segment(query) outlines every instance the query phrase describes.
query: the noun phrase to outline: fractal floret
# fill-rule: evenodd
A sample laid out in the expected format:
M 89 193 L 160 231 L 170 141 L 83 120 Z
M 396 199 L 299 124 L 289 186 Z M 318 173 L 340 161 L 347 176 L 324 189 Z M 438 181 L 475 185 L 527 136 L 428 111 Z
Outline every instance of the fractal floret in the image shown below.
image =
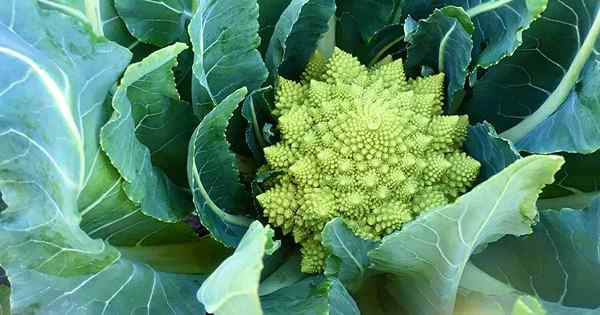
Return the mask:
M 385 59 L 369 70 L 353 57 L 337 48 L 329 61 L 316 55 L 307 66 L 301 82 L 279 78 L 274 114 L 278 119 L 281 141 L 264 149 L 268 169 L 282 171 L 267 186 L 265 192 L 257 196 L 267 218 L 272 225 L 281 227 L 284 233 L 290 233 L 302 247 L 302 271 L 311 273 L 323 271 L 326 252 L 320 241 L 320 233 L 329 220 L 339 216 L 359 236 L 366 239 L 377 239 L 396 230 L 425 210 L 447 204 L 466 191 L 478 175 L 480 164 L 461 151 L 468 124 L 467 116 L 442 116 L 443 89 L 444 75 L 440 74 L 407 81 L 404 74 L 402 60 Z

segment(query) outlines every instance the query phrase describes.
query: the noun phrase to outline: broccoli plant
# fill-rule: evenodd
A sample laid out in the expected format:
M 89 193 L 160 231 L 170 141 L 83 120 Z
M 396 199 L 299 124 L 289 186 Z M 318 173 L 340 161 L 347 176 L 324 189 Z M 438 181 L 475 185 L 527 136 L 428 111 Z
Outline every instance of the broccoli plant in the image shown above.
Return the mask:
M 480 164 L 460 150 L 467 133 L 468 116 L 442 116 L 444 74 L 439 74 L 407 81 L 404 74 L 402 60 L 385 59 L 369 70 L 351 55 L 337 48 L 329 61 L 317 54 L 311 60 L 300 84 L 280 77 L 274 113 L 278 118 L 282 141 L 264 149 L 269 169 L 284 171 L 268 183 L 268 189 L 257 197 L 270 223 L 293 235 L 294 240 L 302 245 L 302 272 L 313 273 L 322 271 L 327 255 L 320 238 L 325 223 L 340 216 L 356 235 L 366 239 L 377 239 L 394 231 L 423 211 L 448 204 L 467 189 L 477 177 Z

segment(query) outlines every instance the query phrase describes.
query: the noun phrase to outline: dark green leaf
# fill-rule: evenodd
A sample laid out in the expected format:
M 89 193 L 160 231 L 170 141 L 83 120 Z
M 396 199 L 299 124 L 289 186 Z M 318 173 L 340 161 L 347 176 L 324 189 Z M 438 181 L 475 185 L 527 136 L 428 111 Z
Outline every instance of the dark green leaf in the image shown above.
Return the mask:
M 360 314 L 356 304 L 340 282 L 334 278 L 325 278 L 321 276 L 314 276 L 305 279 L 293 285 L 284 288 L 261 298 L 263 309 L 265 315 L 283 315 L 287 314 L 302 315 L 325 315 L 329 314 L 334 315 L 356 315 Z
M 545 199 L 540 201 L 540 207 L 545 208 L 561 208 L 565 207 L 576 208 L 586 208 L 593 199 L 600 194 L 600 151 L 597 152 L 589 155 L 571 154 L 561 154 L 565 157 L 566 162 L 562 169 L 557 173 L 556 182 L 545 190 L 543 196 Z
M 532 156 L 516 161 L 502 171 L 459 198 L 453 203 L 444 207 L 430 210 L 406 225 L 399 231 L 385 237 L 377 248 L 369 253 L 374 269 L 394 275 L 398 282 L 398 290 L 392 294 L 404 305 L 410 314 L 450 314 L 454 307 L 459 282 L 461 278 L 463 269 L 470 255 L 477 249 L 507 234 L 520 235 L 530 233 L 536 214 L 535 201 L 542 187 L 553 181 L 553 176 L 563 163 L 561 158 L 554 156 Z
M 192 97 L 195 108 L 196 115 L 200 118 L 204 117 L 215 105 L 221 102 L 230 94 L 239 88 L 246 87 L 249 93 L 259 88 L 267 78 L 268 72 L 257 48 L 260 43 L 258 17 L 258 5 L 256 0 L 200 0 L 200 8 L 194 16 L 189 26 L 189 33 L 193 46 L 195 57 L 193 68 L 194 82 L 192 86 Z
M 290 4 L 291 0 L 258 0 L 259 8 L 259 22 L 260 26 L 259 35 L 260 33 L 261 42 L 259 50 L 263 56 L 265 55 L 268 47 L 269 41 L 273 33 L 276 24 L 286 7 Z
M 476 26 L 476 30 L 473 34 L 474 47 L 473 54 L 474 65 L 487 68 L 496 64 L 502 59 L 513 54 L 516 49 L 522 44 L 523 31 L 529 28 L 532 23 L 538 19 L 548 4 L 549 0 L 481 0 L 477 1 L 463 0 L 442 0 L 438 1 L 422 0 L 404 0 L 403 5 L 403 14 L 418 18 L 425 18 L 434 9 L 449 5 L 462 7 L 471 18 Z
M 419 22 L 414 32 L 406 34 L 406 40 L 410 43 L 408 47 L 407 67 L 413 73 L 417 73 L 417 69 L 421 66 L 428 66 L 439 72 L 445 73 L 447 84 L 446 96 L 448 113 L 455 113 L 464 96 L 464 87 L 468 72 L 468 68 L 471 61 L 471 53 L 473 46 L 471 34 L 475 28 L 466 12 L 460 7 L 449 6 L 441 9 L 437 9 L 426 19 Z
M 348 1 L 337 1 L 338 9 L 336 12 L 337 19 L 336 36 L 336 45 L 345 51 L 351 52 L 355 56 L 363 63 L 370 66 L 383 57 L 393 53 L 398 44 L 402 44 L 403 37 L 401 14 L 401 1 L 397 0 L 370 0 L 366 1 L 354 0 Z
M 549 314 L 595 314 L 600 312 L 600 302 L 597 298 L 597 293 L 600 288 L 600 283 L 594 280 L 599 277 L 600 261 L 598 253 L 600 226 L 600 199 L 596 199 L 588 209 L 581 210 L 577 209 L 548 210 L 540 213 L 540 222 L 534 228 L 534 233 L 524 237 L 506 237 L 496 243 L 490 245 L 486 250 L 471 259 L 480 268 L 496 279 L 522 292 L 536 296 L 541 299 Z
M 519 141 L 533 131 L 548 118 L 560 121 L 564 113 L 575 113 L 581 116 L 569 117 L 571 121 L 583 121 L 590 118 L 590 109 L 594 112 L 595 102 L 586 100 L 585 107 L 575 109 L 571 103 L 580 101 L 569 97 L 578 84 L 592 86 L 584 81 L 595 79 L 587 74 L 596 71 L 590 65 L 584 73 L 585 66 L 597 58 L 600 41 L 597 40 L 600 35 L 600 2 L 585 2 L 573 0 L 550 1 L 542 19 L 532 25 L 531 29 L 526 32 L 524 43 L 514 54 L 486 72 L 474 85 L 473 96 L 467 104 L 467 112 L 476 120 L 488 120 L 500 131 L 502 136 L 515 142 L 518 149 L 528 149 L 519 145 Z M 589 152 L 597 150 L 596 143 L 585 141 L 597 131 L 587 125 L 575 124 L 576 129 L 569 132 L 579 138 L 573 142 L 564 140 L 568 133 L 561 133 L 554 144 L 555 139 L 544 145 L 543 151 L 559 151 L 563 149 L 580 152 Z M 551 115 L 564 106 L 563 112 Z M 546 127 L 550 127 L 555 122 L 550 121 Z M 537 132 L 538 137 L 544 133 Z M 542 131 L 548 132 L 549 128 Z
M 263 163 L 265 162 L 262 150 L 265 146 L 270 145 L 264 137 L 262 130 L 267 122 L 273 122 L 273 118 L 271 112 L 274 107 L 273 102 L 273 88 L 269 86 L 253 92 L 246 98 L 242 107 L 242 115 L 248 121 L 247 138 L 247 143 L 256 161 Z
M 480 174 L 479 172 L 478 182 L 484 181 L 496 174 L 509 165 L 521 157 L 513 146 L 511 142 L 498 136 L 493 127 L 489 123 L 485 122 L 469 127 L 467 138 L 464 144 L 465 152 L 472 157 L 481 163 Z
M 292 0 L 288 7 L 285 9 L 276 25 L 269 43 L 265 58 L 266 63 L 271 73 L 271 79 L 274 83 L 277 74 L 289 79 L 297 79 L 303 71 L 309 59 L 313 54 L 322 35 L 328 31 L 328 22 L 335 12 L 336 6 L 334 0 Z
M 322 233 L 322 243 L 328 250 L 331 253 L 327 260 L 325 274 L 334 276 L 340 280 L 346 288 L 355 291 L 359 289 L 368 272 L 369 263 L 368 252 L 376 247 L 376 242 L 362 239 L 354 235 L 350 229 L 345 225 L 341 219 L 338 218 L 331 221 L 326 224 Z
M 10 289 L 8 279 L 6 278 L 4 270 L 3 271 L 0 267 L 0 315 L 11 315 L 10 300 Z
M 214 238 L 230 246 L 236 246 L 242 238 L 251 222 L 243 213 L 252 203 L 249 195 L 245 188 L 239 181 L 239 173 L 235 156 L 230 151 L 225 136 L 225 131 L 234 111 L 242 101 L 247 93 L 246 88 L 241 88 L 230 95 L 213 109 L 202 121 L 193 134 L 188 153 L 188 173 L 189 183 L 193 193 L 196 210 L 203 224 L 211 233 Z
M 562 105 L 551 115 L 515 144 L 521 150 L 540 153 L 564 152 L 581 153 L 591 153 L 600 148 L 600 129 L 596 126 L 600 125 L 600 69 L 600 53 L 590 60 L 580 79 L 580 81 Z
M 193 0 L 113 0 L 119 15 L 123 20 L 128 29 L 132 35 L 142 42 L 152 44 L 161 47 L 171 44 L 176 41 L 185 38 L 185 29 L 186 25 L 193 13 Z

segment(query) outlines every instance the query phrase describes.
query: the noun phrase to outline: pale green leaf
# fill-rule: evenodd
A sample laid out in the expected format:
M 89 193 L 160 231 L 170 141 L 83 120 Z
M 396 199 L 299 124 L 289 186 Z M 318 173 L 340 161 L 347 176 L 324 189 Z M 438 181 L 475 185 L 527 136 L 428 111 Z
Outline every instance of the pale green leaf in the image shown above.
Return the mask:
M 157 253 L 167 251 L 174 257 L 184 253 L 182 263 L 185 267 L 192 248 L 197 254 L 192 272 L 206 272 L 211 266 L 201 256 L 204 250 L 221 248 L 209 239 L 189 246 L 189 228 L 184 230 L 181 225 L 167 225 L 140 214 L 124 195 L 118 173 L 111 167 L 99 146 L 99 129 L 106 121 L 109 107 L 104 107 L 107 94 L 129 61 L 130 55 L 125 49 L 93 34 L 72 16 L 52 11 L 42 11 L 34 0 L 11 0 L 0 7 L 0 66 L 6 70 L 0 78 L 0 138 L 0 188 L 4 205 L 0 209 L 0 264 L 5 270 L 11 284 L 11 307 L 15 314 L 64 314 L 70 312 L 81 314 L 127 314 L 135 310 L 147 313 L 195 314 L 203 311 L 193 294 L 205 277 L 201 275 L 167 273 L 158 257 L 152 257 L 151 252 L 138 259 L 132 254 L 150 242 Z M 166 249 L 175 242 L 181 243 L 173 250 Z M 161 247 L 160 236 L 169 235 Z M 171 233 L 174 226 L 181 234 Z
M 393 275 L 398 281 L 398 290 L 393 294 L 406 308 L 410 314 L 450 314 L 453 310 L 459 282 L 466 263 L 472 253 L 478 248 L 496 240 L 506 234 L 519 235 L 530 233 L 532 224 L 536 215 L 535 201 L 542 188 L 553 181 L 553 177 L 564 161 L 558 156 L 529 156 L 513 163 L 502 171 L 481 184 L 449 205 L 428 211 L 396 232 L 384 238 L 380 246 L 369 253 L 374 269 Z
M 186 44 L 174 44 L 152 54 L 140 62 L 129 66 L 125 72 L 112 100 L 113 114 L 101 131 L 101 143 L 104 150 L 125 181 L 124 189 L 127 195 L 133 202 L 141 207 L 142 212 L 159 220 L 170 222 L 178 221 L 193 210 L 193 205 L 186 201 L 188 197 L 186 193 L 172 183 L 163 171 L 153 164 L 153 156 L 162 154 L 159 150 L 174 142 L 184 146 L 190 134 L 183 128 L 192 129 L 193 124 L 191 107 L 180 101 L 175 85 L 172 69 L 176 63 L 177 55 L 186 48 Z M 170 161 L 174 163 L 178 161 L 183 164 L 185 160 L 178 159 Z M 180 149 L 180 153 L 186 152 Z
M 250 226 L 233 254 L 222 263 L 205 281 L 197 294 L 197 298 L 205 307 L 207 311 L 216 315 L 232 315 L 236 314 L 259 315 L 263 314 L 258 292 L 261 272 L 263 268 L 263 256 L 275 250 L 280 243 L 273 241 L 274 232 L 269 226 L 264 227 L 260 222 L 255 221 Z

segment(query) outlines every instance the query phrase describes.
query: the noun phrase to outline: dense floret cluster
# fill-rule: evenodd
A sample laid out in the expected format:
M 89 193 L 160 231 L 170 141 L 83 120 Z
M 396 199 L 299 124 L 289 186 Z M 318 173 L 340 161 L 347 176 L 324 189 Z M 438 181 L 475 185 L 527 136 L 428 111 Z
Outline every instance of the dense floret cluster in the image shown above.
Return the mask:
M 442 116 L 443 86 L 444 76 L 440 74 L 409 81 L 405 79 L 402 61 L 386 59 L 369 70 L 355 58 L 337 48 L 329 61 L 317 56 L 310 61 L 300 83 L 280 78 L 277 91 L 275 114 L 282 137 L 280 142 L 264 149 L 269 169 L 284 171 L 270 182 L 265 192 L 256 196 L 271 224 L 282 228 L 284 233 L 291 233 L 302 248 L 302 271 L 311 273 L 323 270 L 326 252 L 320 242 L 320 234 L 326 222 L 340 216 L 356 234 L 367 239 L 377 239 L 397 229 L 425 210 L 449 203 L 469 188 L 478 174 L 480 164 L 460 150 L 466 134 L 469 119 L 465 116 Z

